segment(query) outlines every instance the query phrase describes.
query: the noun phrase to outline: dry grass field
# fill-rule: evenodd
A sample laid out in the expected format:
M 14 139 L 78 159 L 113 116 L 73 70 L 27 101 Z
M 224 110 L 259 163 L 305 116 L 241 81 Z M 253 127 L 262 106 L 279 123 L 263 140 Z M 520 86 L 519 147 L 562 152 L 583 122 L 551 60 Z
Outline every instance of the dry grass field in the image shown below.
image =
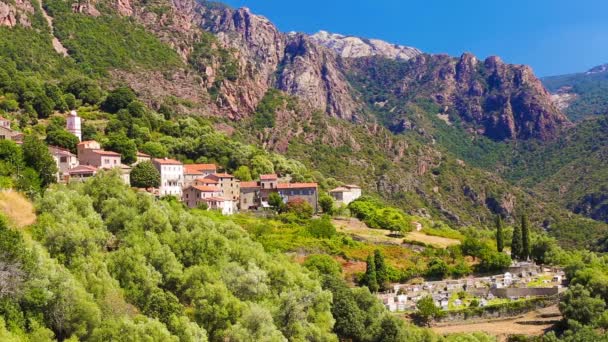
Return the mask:
M 454 245 L 460 244 L 460 241 L 458 240 L 442 237 L 427 235 L 423 233 L 425 232 L 412 231 L 405 236 L 405 239 L 409 241 L 414 241 L 421 242 L 434 247 L 439 248 L 445 248 Z
M 338 231 L 357 237 L 371 243 L 396 244 L 401 244 L 404 240 L 421 242 L 436 248 L 445 248 L 454 245 L 460 244 L 459 240 L 435 236 L 426 235 L 423 231 L 413 231 L 402 237 L 395 237 L 391 236 L 389 231 L 385 230 L 375 229 L 368 228 L 364 223 L 355 218 L 348 219 L 337 219 L 333 220 L 333 223 L 336 227 Z
M 0 210 L 9 220 L 11 224 L 18 228 L 23 228 L 36 222 L 36 216 L 34 207 L 29 200 L 19 193 L 12 191 L 0 191 Z

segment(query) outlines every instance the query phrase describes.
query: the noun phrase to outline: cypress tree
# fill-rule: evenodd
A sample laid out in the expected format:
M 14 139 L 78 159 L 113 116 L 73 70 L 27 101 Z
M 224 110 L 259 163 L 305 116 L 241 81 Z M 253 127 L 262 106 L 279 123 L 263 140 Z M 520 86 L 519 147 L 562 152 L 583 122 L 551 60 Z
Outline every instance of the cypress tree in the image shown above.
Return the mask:
M 528 224 L 527 216 L 524 214 L 521 219 L 521 223 L 522 245 L 522 250 L 520 256 L 520 258 L 524 260 L 528 260 L 530 256 L 531 252 L 530 236 L 529 227 L 529 222 Z
M 496 220 L 496 237 L 497 251 L 499 252 L 503 252 L 504 246 L 503 225 L 502 217 L 499 215 L 497 215 Z
M 513 233 L 513 236 L 511 246 L 511 258 L 515 260 L 520 258 L 522 254 L 523 245 L 522 244 L 522 234 L 521 227 L 517 225 L 515 225 Z
M 387 269 L 384 258 L 380 250 L 375 250 L 374 255 L 375 267 L 377 283 L 380 289 L 384 290 L 386 285 L 388 281 L 388 274 Z
M 377 281 L 376 268 L 374 257 L 373 255 L 369 255 L 367 259 L 367 266 L 365 276 L 365 284 L 369 289 L 372 292 L 376 292 L 379 290 L 379 286 Z

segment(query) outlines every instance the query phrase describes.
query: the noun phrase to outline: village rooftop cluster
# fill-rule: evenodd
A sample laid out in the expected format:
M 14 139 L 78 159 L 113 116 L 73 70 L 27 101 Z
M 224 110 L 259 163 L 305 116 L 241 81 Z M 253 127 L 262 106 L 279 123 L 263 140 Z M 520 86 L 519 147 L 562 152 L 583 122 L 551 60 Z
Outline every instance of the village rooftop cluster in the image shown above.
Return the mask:
M 297 200 L 307 201 L 315 211 L 319 212 L 317 183 L 293 183 L 288 180 L 284 180 L 275 174 L 260 175 L 259 180 L 251 182 L 242 182 L 230 174 L 219 171 L 215 164 L 184 164 L 180 161 L 168 158 L 155 158 L 138 151 L 136 161 L 133 166 L 146 161 L 151 162 L 160 173 L 160 187 L 156 189 L 145 189 L 157 196 L 174 196 L 191 208 L 202 207 L 219 211 L 226 215 L 231 215 L 238 211 L 264 210 L 270 208 L 269 199 L 271 193 L 279 193 L 284 203 Z M 97 141 L 82 141 L 82 121 L 76 111 L 71 111 L 66 120 L 66 129 L 80 140 L 76 155 L 63 148 L 49 146 L 49 150 L 55 161 L 58 169 L 57 178 L 58 182 L 66 183 L 85 180 L 96 175 L 99 170 L 118 169 L 125 184 L 130 185 L 131 166 L 123 164 L 121 154 L 104 150 Z M 345 185 L 329 191 L 337 204 L 347 205 L 361 196 L 361 188 L 356 185 Z M 20 144 L 23 140 L 23 134 L 11 129 L 11 121 L 0 117 L 0 139 L 11 139 Z
M 415 310 L 417 301 L 428 296 L 432 297 L 436 306 L 444 310 L 461 309 L 468 306 L 475 299 L 479 307 L 487 306 L 499 300 L 515 300 L 555 296 L 567 289 L 563 286 L 565 279 L 565 273 L 559 268 L 542 266 L 529 262 L 521 262 L 512 265 L 506 273 L 491 276 L 479 277 L 472 277 L 454 280 L 428 281 L 418 284 L 394 284 L 392 291 L 377 294 L 379 298 L 390 312 L 411 311 Z

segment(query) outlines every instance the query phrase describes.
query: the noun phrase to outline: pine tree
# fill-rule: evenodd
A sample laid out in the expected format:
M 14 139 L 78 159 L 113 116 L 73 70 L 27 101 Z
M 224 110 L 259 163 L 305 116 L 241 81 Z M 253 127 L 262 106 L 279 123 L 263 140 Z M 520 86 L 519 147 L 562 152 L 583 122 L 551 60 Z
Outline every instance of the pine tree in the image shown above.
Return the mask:
M 367 266 L 364 281 L 365 284 L 371 292 L 376 292 L 379 290 L 379 286 L 377 281 L 376 268 L 374 257 L 373 255 L 369 255 L 367 259 Z
M 511 246 L 511 258 L 515 260 L 516 259 L 520 259 L 522 252 L 523 247 L 522 242 L 522 234 L 521 227 L 517 225 L 515 225 L 513 233 L 513 236 Z
M 499 215 L 497 215 L 496 220 L 496 237 L 497 251 L 499 252 L 503 252 L 504 246 L 503 225 L 502 217 Z
M 520 256 L 520 258 L 524 260 L 528 260 L 530 256 L 531 252 L 530 236 L 529 227 L 529 222 L 528 224 L 527 216 L 524 214 L 521 219 L 521 223 L 522 245 L 522 250 Z
M 375 250 L 374 255 L 377 284 L 378 284 L 380 290 L 384 290 L 386 285 L 388 281 L 388 274 L 387 269 L 384 258 L 380 250 Z

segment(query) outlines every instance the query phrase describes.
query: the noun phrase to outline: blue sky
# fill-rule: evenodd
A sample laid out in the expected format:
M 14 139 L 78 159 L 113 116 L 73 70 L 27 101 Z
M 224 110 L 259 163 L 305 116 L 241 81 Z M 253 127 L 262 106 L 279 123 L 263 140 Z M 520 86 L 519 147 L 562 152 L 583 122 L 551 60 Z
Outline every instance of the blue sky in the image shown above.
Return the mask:
M 227 0 L 222 1 L 234 7 L 248 6 L 253 12 L 268 17 L 283 31 L 295 31 L 313 33 L 320 30 L 385 40 L 391 42 L 416 47 L 428 53 L 446 53 L 456 56 L 467 50 L 483 58 L 492 55 L 500 55 L 506 62 L 531 65 L 539 76 L 543 76 L 584 71 L 599 64 L 608 63 L 608 0 L 401 0 L 371 0 L 365 1 L 349 0 L 303 0 L 299 1 L 271 0 Z

